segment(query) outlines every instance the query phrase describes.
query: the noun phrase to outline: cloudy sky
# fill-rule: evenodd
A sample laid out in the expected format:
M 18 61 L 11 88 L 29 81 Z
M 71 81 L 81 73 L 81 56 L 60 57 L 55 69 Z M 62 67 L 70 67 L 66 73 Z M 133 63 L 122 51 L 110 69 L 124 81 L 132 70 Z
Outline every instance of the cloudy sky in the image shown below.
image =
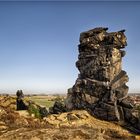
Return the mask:
M 128 74 L 130 79 L 128 83 L 130 88 L 129 92 L 140 92 L 140 85 L 139 87 L 140 79 L 140 2 L 67 2 L 1 2 L 0 3 L 0 92 L 14 92 L 18 89 L 22 89 L 26 92 L 36 92 L 40 93 L 57 92 L 61 92 L 66 93 L 68 88 L 72 87 L 79 73 L 75 66 L 75 61 L 77 61 L 78 51 L 79 33 L 97 27 L 109 27 L 109 31 L 117 31 L 122 29 L 126 29 L 126 34 L 128 41 L 128 45 L 126 48 L 127 54 L 123 60 L 123 68 Z

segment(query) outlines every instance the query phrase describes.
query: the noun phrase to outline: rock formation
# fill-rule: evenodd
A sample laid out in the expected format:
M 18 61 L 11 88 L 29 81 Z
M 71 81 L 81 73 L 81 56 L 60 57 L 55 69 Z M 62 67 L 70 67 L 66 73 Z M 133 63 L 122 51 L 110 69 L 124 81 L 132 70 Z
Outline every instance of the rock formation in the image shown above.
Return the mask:
M 67 112 L 67 110 L 65 106 L 62 102 L 59 101 L 55 101 L 54 105 L 52 105 L 54 106 L 49 108 L 49 113 L 52 114 L 61 114 L 59 113 Z
M 72 88 L 68 89 L 68 93 L 66 102 L 66 106 L 69 110 L 78 109 L 85 109 L 91 112 L 95 116 L 99 118 L 104 120 L 122 122 L 126 122 L 132 126 L 135 132 L 140 133 L 140 125 L 139 118 L 134 115 L 133 107 L 131 103 L 129 103 L 126 99 L 128 91 L 128 87 L 126 84 L 128 81 L 128 77 L 126 73 L 122 68 L 122 59 L 125 55 L 125 51 L 123 49 L 127 46 L 126 37 L 124 33 L 125 29 L 117 32 L 110 32 L 112 33 L 107 32 L 108 28 L 104 28 L 100 27 L 101 28 L 96 28 L 80 34 L 80 38 L 79 51 L 78 61 L 76 62 L 76 66 L 80 72 L 76 81 Z
M 23 92 L 21 91 L 23 90 L 18 90 L 16 94 L 17 96 L 16 102 L 17 108 L 17 110 L 27 110 L 28 108 L 28 107 L 24 102 L 22 99 L 24 96 Z

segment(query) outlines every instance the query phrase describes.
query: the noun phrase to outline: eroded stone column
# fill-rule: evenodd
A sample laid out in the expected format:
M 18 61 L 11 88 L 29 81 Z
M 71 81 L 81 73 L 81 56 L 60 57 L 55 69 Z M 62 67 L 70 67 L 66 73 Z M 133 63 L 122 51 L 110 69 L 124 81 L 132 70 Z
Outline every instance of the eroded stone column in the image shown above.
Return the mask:
M 128 91 L 128 87 L 126 84 L 128 81 L 128 77 L 126 73 L 122 68 L 122 59 L 125 55 L 125 51 L 123 50 L 127 44 L 125 33 L 124 35 L 125 29 L 117 32 L 107 32 L 108 28 L 96 28 L 80 34 L 80 43 L 78 46 L 79 51 L 78 60 L 76 63 L 76 66 L 80 72 L 76 81 L 73 87 L 69 89 L 66 102 L 66 106 L 69 110 L 76 109 L 85 109 L 89 110 L 94 115 L 102 119 L 112 121 L 124 121 L 129 119 L 126 114 L 130 116 L 134 119 L 135 118 L 130 111 L 133 109 L 133 106 L 125 100 L 127 96 Z M 140 126 L 136 126 L 139 130 Z

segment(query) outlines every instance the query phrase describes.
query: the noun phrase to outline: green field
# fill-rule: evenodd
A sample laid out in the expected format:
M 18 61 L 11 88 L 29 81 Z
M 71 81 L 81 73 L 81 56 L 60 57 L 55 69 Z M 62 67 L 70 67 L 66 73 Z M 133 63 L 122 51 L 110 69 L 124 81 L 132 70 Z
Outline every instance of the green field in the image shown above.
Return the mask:
M 53 106 L 55 101 L 58 99 L 62 99 L 65 97 L 61 96 L 63 97 L 59 96 L 60 97 L 56 96 L 29 96 L 31 97 L 26 97 L 26 99 L 30 100 L 41 106 L 44 106 L 48 108 Z

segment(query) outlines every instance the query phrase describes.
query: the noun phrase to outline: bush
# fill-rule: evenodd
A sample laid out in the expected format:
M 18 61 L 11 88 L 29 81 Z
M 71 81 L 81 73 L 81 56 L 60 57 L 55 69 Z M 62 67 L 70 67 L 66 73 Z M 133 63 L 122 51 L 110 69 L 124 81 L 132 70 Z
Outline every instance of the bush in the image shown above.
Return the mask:
M 29 105 L 28 111 L 30 115 L 34 114 L 36 118 L 41 118 L 41 116 L 39 108 L 38 108 L 31 104 L 32 105 Z

